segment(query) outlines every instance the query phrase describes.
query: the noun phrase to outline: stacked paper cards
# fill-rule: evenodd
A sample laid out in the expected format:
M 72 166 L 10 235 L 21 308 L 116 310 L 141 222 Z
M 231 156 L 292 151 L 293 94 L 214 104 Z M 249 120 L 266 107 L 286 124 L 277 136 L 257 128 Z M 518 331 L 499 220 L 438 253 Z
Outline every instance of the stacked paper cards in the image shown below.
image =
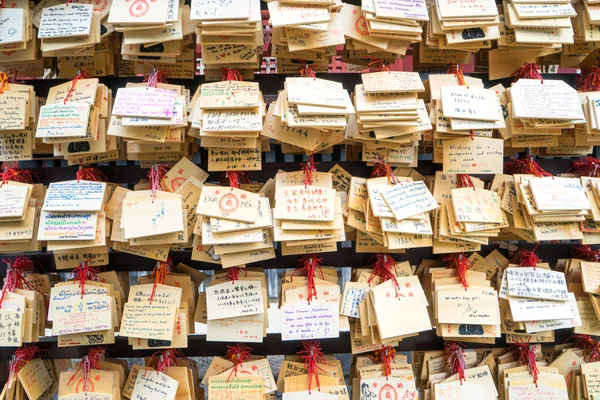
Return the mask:
M 366 356 L 357 357 L 357 361 L 354 365 L 353 372 L 353 387 L 359 387 L 361 390 L 361 396 L 368 398 L 383 398 L 387 397 L 411 400 L 419 398 L 415 382 L 413 370 L 413 366 L 409 363 L 404 355 L 396 354 L 393 361 L 388 365 L 391 369 L 385 373 L 387 365 L 373 360 L 378 355 L 383 352 L 391 350 L 387 347 L 384 349 L 380 349 L 374 357 L 370 358 Z
M 440 358 L 444 358 L 445 364 L 448 365 L 450 361 L 444 356 L 435 358 L 427 361 L 427 367 L 431 366 L 435 368 L 434 370 L 429 369 L 427 386 L 431 388 L 425 390 L 434 393 L 435 400 L 450 400 L 458 397 L 463 400 L 494 400 L 498 398 L 498 392 L 494 378 L 489 366 L 483 363 L 473 366 L 471 361 L 473 350 L 464 350 L 465 358 L 470 367 L 465 365 L 464 374 L 464 378 L 460 378 L 458 373 L 451 375 L 446 367 L 443 371 L 438 371 L 444 364 Z M 442 375 L 448 376 L 442 379 Z
M 514 334 L 518 336 L 523 333 L 523 329 L 528 334 L 545 335 L 553 335 L 555 330 L 582 326 L 582 322 L 574 293 L 569 293 L 564 273 L 550 270 L 543 264 L 538 264 L 538 267 L 519 267 L 512 265 L 504 271 L 500 288 L 501 308 L 505 318 L 513 321 L 511 325 L 506 325 L 507 333 Z
M 239 277 L 232 281 L 227 271 L 221 271 L 215 274 L 210 284 L 206 289 L 207 341 L 228 342 L 256 342 L 261 343 L 266 335 L 268 324 L 267 312 L 269 305 L 266 288 L 266 279 L 263 271 L 240 269 Z
M 339 337 L 340 330 L 348 330 L 348 319 L 341 314 L 340 307 L 342 302 L 341 298 L 340 287 L 337 283 L 338 278 L 335 268 L 319 267 L 315 269 L 314 279 L 309 285 L 309 279 L 306 275 L 306 271 L 300 269 L 286 271 L 281 286 L 280 308 L 281 316 L 281 333 L 283 341 L 294 340 L 320 339 L 335 338 Z M 309 264 L 318 265 L 318 261 L 309 255 L 299 260 L 299 265 L 302 266 L 302 261 Z M 319 323 L 315 324 L 314 319 L 318 319 Z
M 437 0 L 431 8 L 431 22 L 429 27 L 432 35 L 438 39 L 438 48 L 443 49 L 454 49 L 472 51 L 477 51 L 482 48 L 490 48 L 493 40 L 500 39 L 498 11 L 495 2 L 487 0 L 480 0 L 470 3 L 458 3 L 448 0 Z
M 538 241 L 545 240 L 558 240 L 583 239 L 580 223 L 590 214 L 591 204 L 579 178 L 570 178 L 548 177 L 540 178 L 528 175 L 515 175 L 515 198 L 519 204 L 523 219 L 521 221 L 521 215 L 513 214 L 515 228 L 521 228 L 533 231 L 534 236 Z
M 0 94 L 0 162 L 13 162 L 31 159 L 33 146 L 32 132 L 37 114 L 37 100 L 33 86 L 19 84 L 13 83 L 9 83 Z
M 590 147 L 593 152 L 593 146 L 600 142 L 600 126 L 598 123 L 596 108 L 600 106 L 600 92 L 580 92 L 579 96 L 585 116 L 586 121 L 585 125 L 575 125 L 575 145 L 584 146 L 588 146 L 586 150 L 586 154 L 590 154 Z M 598 106 L 596 106 L 596 101 L 598 101 Z
M 185 101 L 186 92 L 183 86 L 157 83 L 155 87 L 151 87 L 146 83 L 128 83 L 125 88 L 118 89 L 107 131 L 108 137 L 115 138 L 119 137 L 124 139 L 127 145 L 127 159 L 140 161 L 143 167 L 158 164 L 174 164 L 183 157 L 191 157 L 189 146 L 186 146 L 185 129 L 188 125 Z M 155 71 L 151 76 L 157 74 L 161 73 Z
M 1 321 L 0 328 L 2 335 L 0 342 L 0 347 L 10 347 L 21 346 L 22 343 L 26 343 L 39 342 L 40 334 L 44 335 L 46 320 L 46 310 L 44 301 L 44 295 L 35 290 L 25 289 L 21 289 L 17 287 L 11 288 L 5 283 L 3 288 L 4 296 L 1 303 L 2 307 L 0 314 Z M 23 277 L 18 276 L 22 270 L 16 265 L 20 262 L 31 262 L 30 260 L 21 257 L 16 259 L 13 264 L 7 263 L 7 279 L 13 279 L 17 282 Z M 23 282 L 27 285 L 30 280 L 23 279 Z
M 209 156 L 208 167 L 209 171 L 249 171 L 261 169 L 262 151 L 262 143 L 259 139 L 259 134 L 263 128 L 263 119 L 266 112 L 265 104 L 258 83 L 233 80 L 227 80 L 222 82 L 206 83 L 200 86 L 194 95 L 189 107 L 191 124 L 189 135 L 200 139 L 202 147 L 209 148 Z
M 90 4 L 61 4 L 41 9 L 40 20 L 38 34 L 38 38 L 41 39 L 41 48 L 43 57 L 81 55 L 93 55 L 95 45 L 101 42 L 101 13 L 94 11 L 94 6 Z
M 124 381 L 122 395 L 124 397 L 133 399 L 138 398 L 146 398 L 160 393 L 167 399 L 175 399 L 180 396 L 187 399 L 194 398 L 199 395 L 201 398 L 205 392 L 199 387 L 198 379 L 191 378 L 198 375 L 198 369 L 194 361 L 187 358 L 181 357 L 181 353 L 171 350 L 157 351 L 158 356 L 154 357 L 146 357 L 142 359 L 140 364 L 133 364 L 126 380 L 121 377 Z
M 320 1 L 307 1 L 303 2 L 284 0 L 268 4 L 273 30 L 271 40 L 272 44 L 271 55 L 277 58 L 277 68 L 279 73 L 285 73 L 296 72 L 299 65 L 297 60 L 302 60 L 310 64 L 312 69 L 316 72 L 327 72 L 329 63 L 336 52 L 336 46 L 345 44 L 342 15 L 333 11 L 340 9 L 341 5 L 332 0 Z
M 270 230 L 273 226 L 273 221 L 269 199 L 252 192 L 231 187 L 215 186 L 204 186 L 201 191 L 196 210 L 197 218 L 194 229 L 193 253 L 192 258 L 196 260 L 220 264 L 225 268 L 243 265 L 276 257 L 273 248 L 273 238 Z
M 405 55 L 411 43 L 421 40 L 422 29 L 420 25 L 421 21 L 428 20 L 427 12 L 424 2 L 418 1 L 414 2 L 396 1 L 389 2 L 383 1 L 367 1 L 362 3 L 361 7 L 345 3 L 340 12 L 344 34 L 346 38 L 346 51 L 342 59 L 346 62 L 365 66 L 377 59 L 383 62 L 392 62 Z
M 0 10 L 0 20 L 4 21 L 0 30 L 0 50 L 4 56 L 0 60 L 0 68 L 6 72 L 16 70 L 18 65 L 22 65 L 23 70 L 28 70 L 29 76 L 34 76 L 43 75 L 43 61 L 38 59 L 38 44 L 32 22 L 30 3 L 25 0 L 18 0 L 5 5 Z M 17 76 L 27 76 L 22 73 L 17 72 Z
M 514 40 L 517 45 L 526 47 L 533 46 L 547 47 L 556 44 L 567 44 L 574 43 L 574 33 L 570 18 L 578 16 L 575 9 L 569 2 L 559 1 L 541 1 L 533 4 L 520 0 L 512 0 L 514 1 L 504 3 L 504 21 L 507 26 L 514 30 Z M 597 22 L 600 23 L 600 18 L 597 18 Z M 588 2 L 583 2 L 586 6 Z M 589 26 L 590 20 L 587 21 Z
M 36 208 L 36 199 L 32 197 L 34 189 L 33 185 L 9 181 L 0 187 L 0 202 L 2 205 L 0 208 L 0 234 L 1 252 L 12 251 L 17 251 L 20 243 L 23 245 L 30 241 L 34 242 L 35 247 L 37 247 L 37 235 L 33 234 L 37 231 L 38 219 L 39 217 Z M 13 247 L 17 244 L 17 248 Z
M 72 165 L 97 162 L 100 158 L 104 161 L 113 160 L 119 158 L 118 143 L 116 138 L 109 139 L 106 133 L 108 117 L 110 110 L 111 92 L 104 84 L 99 84 L 97 78 L 75 80 L 50 88 L 46 101 L 46 105 L 42 106 L 39 113 L 36 134 L 36 152 L 49 153 L 65 158 Z
M 417 98 L 417 94 L 425 90 L 418 73 L 412 72 L 403 72 L 387 71 L 362 74 L 363 84 L 355 86 L 354 101 L 357 113 L 356 124 L 351 124 L 347 130 L 346 138 L 363 144 L 362 160 L 371 165 L 378 158 L 384 158 L 391 166 L 416 166 L 418 161 L 418 143 L 423 132 L 432 128 L 424 101 Z
M 348 389 L 340 372 L 341 364 L 340 360 L 333 355 L 324 354 L 322 359 L 318 360 L 316 364 L 318 366 L 317 370 L 309 381 L 308 369 L 304 362 L 304 359 L 299 355 L 292 354 L 286 356 L 282 363 L 276 384 L 277 391 L 282 393 L 284 399 L 298 400 L 307 398 L 307 396 L 319 398 L 335 400 L 340 396 L 348 396 Z M 308 393 L 309 384 L 312 389 L 311 394 Z M 320 385 L 320 391 L 314 389 Z M 317 378 L 320 384 L 316 384 Z M 318 373 L 318 377 L 314 375 Z
M 264 43 L 261 13 L 259 0 L 237 0 L 226 2 L 222 2 L 210 0 L 192 0 L 191 5 L 191 19 L 196 25 L 197 44 L 201 45 L 202 53 L 202 62 L 206 68 L 206 75 L 214 75 L 214 69 L 220 76 L 219 67 L 247 68 L 251 70 L 259 67 L 262 60 L 262 51 Z
M 304 171 L 286 173 L 282 172 L 278 173 L 275 178 L 274 236 L 275 241 L 281 242 L 283 255 L 294 255 L 333 251 L 337 250 L 337 242 L 345 241 L 344 219 L 342 213 L 342 202 L 341 197 L 336 196 L 336 191 L 332 185 L 332 174 L 328 173 L 312 172 L 311 182 L 306 180 Z
M 57 336 L 59 346 L 91 345 L 89 335 L 98 335 L 98 343 L 114 343 L 114 329 L 119 326 L 118 314 L 116 308 L 116 297 L 113 285 L 90 280 L 86 280 L 82 287 L 79 283 L 75 285 L 73 281 L 57 283 L 51 290 L 48 312 L 48 320 L 53 322 L 52 327 L 52 335 Z

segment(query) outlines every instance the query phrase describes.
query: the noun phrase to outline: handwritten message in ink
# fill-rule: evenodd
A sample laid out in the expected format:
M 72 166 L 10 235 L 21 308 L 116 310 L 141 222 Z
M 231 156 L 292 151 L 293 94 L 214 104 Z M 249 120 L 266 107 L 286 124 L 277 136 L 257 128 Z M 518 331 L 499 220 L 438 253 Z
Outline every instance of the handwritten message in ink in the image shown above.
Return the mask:
M 41 106 L 36 133 L 36 138 L 76 137 L 85 137 L 87 133 L 90 109 L 90 105 L 85 103 L 73 102 L 67 102 L 66 104 L 60 103 L 55 103 Z
M 306 303 L 298 303 L 281 306 L 282 316 L 282 340 L 302 340 L 324 338 L 334 338 L 339 337 L 339 317 L 338 302 L 333 302 L 329 303 L 317 301 L 312 301 L 310 304 Z
M 88 181 L 75 181 L 56 182 L 49 185 L 42 210 L 45 211 L 100 211 L 102 207 L 102 203 L 106 187 L 106 183 L 102 182 Z
M 510 268 L 506 269 L 506 274 L 508 285 L 508 292 L 510 296 L 563 301 L 568 301 L 568 290 L 564 273 L 545 269 L 530 267 L 521 267 L 519 268 Z
M 40 222 L 38 234 L 38 240 L 94 240 L 96 237 L 96 229 L 98 221 L 98 213 L 72 212 L 62 212 L 42 211 L 40 217 Z
M 44 39 L 47 38 L 53 38 L 85 36 L 90 34 L 93 15 L 93 5 L 85 4 L 70 4 L 44 8 L 42 11 L 38 34 L 38 38 Z
M 71 297 L 53 302 L 53 335 L 61 335 L 88 332 L 107 330 L 113 327 L 112 321 L 111 298 L 106 295 L 84 295 L 83 298 L 79 297 Z
M 206 290 L 208 316 L 208 320 L 222 319 L 226 318 L 259 314 L 264 312 L 262 285 L 260 281 L 237 281 L 234 283 L 228 282 L 208 287 Z
M 173 117 L 175 103 L 177 96 L 177 92 L 173 90 L 161 89 L 149 87 L 132 87 L 130 88 L 120 88 L 117 93 L 113 110 L 113 114 L 117 116 L 138 117 L 171 118 Z

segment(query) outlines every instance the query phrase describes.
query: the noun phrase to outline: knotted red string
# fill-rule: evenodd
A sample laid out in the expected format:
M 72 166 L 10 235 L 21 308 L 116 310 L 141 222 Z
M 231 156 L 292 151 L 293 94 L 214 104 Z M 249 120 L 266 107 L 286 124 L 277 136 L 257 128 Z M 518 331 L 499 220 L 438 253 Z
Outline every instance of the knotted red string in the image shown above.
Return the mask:
M 229 381 L 233 373 L 236 378 L 237 376 L 237 372 L 239 367 L 250 358 L 251 354 L 252 348 L 241 344 L 239 344 L 232 346 L 227 346 L 225 358 L 234 363 L 234 366 L 228 377 L 227 381 Z
M 301 77 L 305 77 L 312 78 L 316 79 L 316 74 L 315 72 L 309 64 L 305 61 L 298 59 L 294 59 L 294 60 L 299 62 L 303 65 L 298 71 Z
M 400 287 L 399 283 L 397 279 L 397 264 L 395 260 L 390 256 L 386 254 L 376 254 L 375 257 L 374 263 L 371 264 L 373 268 L 370 276 L 368 280 L 368 284 L 370 285 L 372 280 L 376 277 L 378 277 L 381 279 L 381 283 L 392 280 L 396 293 L 396 297 L 404 297 L 400 293 Z
M 593 339 L 590 335 L 582 334 L 573 334 L 572 336 L 575 340 L 575 346 L 579 348 L 583 348 L 584 352 L 584 359 L 587 363 L 596 362 L 600 361 L 600 342 Z
M 81 290 L 81 298 L 83 298 L 85 291 L 85 284 L 86 280 L 94 281 L 98 281 L 100 279 L 97 275 L 98 271 L 94 268 L 89 266 L 89 258 L 88 260 L 82 261 L 78 267 L 73 270 L 69 276 L 69 279 L 74 279 L 74 284 L 78 282 L 80 286 Z
M 226 179 L 228 179 L 229 184 L 230 188 L 239 188 L 241 183 L 249 183 L 251 175 L 247 172 L 241 171 L 227 171 L 224 175 Z
M 582 245 L 578 246 L 573 246 L 572 250 L 573 258 L 580 259 L 592 262 L 600 262 L 600 250 L 594 250 L 588 245 Z
M 523 342 L 521 343 L 517 343 L 513 345 L 519 354 L 519 362 L 523 365 L 528 365 L 530 374 L 533 376 L 534 382 L 537 388 L 538 375 L 540 371 L 537 366 L 536 356 L 535 351 L 535 347 L 527 343 Z
M 589 156 L 582 159 L 584 160 L 579 159 L 572 161 L 572 170 L 574 170 L 582 176 L 595 177 L 600 177 L 600 159 Z
M 166 280 L 166 276 L 172 271 L 173 265 L 173 259 L 171 258 L 164 262 L 157 262 L 153 270 L 152 274 L 154 281 L 153 287 L 150 298 L 150 305 L 153 302 L 155 294 L 156 289 L 159 284 L 164 284 Z
M 9 181 L 32 184 L 34 175 L 38 181 L 37 174 L 32 172 L 27 169 L 22 169 L 16 164 L 9 168 L 6 164 L 2 164 L 2 182 L 0 183 L 0 187 L 5 184 Z
M 380 349 L 375 351 L 373 356 L 369 357 L 376 363 L 380 363 L 382 367 L 382 371 L 387 380 L 391 374 L 391 364 L 395 363 L 396 357 L 396 351 L 395 347 L 382 345 Z
M 164 190 L 162 183 L 164 177 L 168 171 L 168 166 L 165 164 L 160 164 L 158 165 L 152 166 L 148 172 L 147 176 L 150 181 L 151 192 L 152 202 L 154 202 L 156 195 L 156 191 L 160 190 Z
M 457 277 L 466 290 L 469 286 L 467 271 L 471 269 L 473 264 L 471 260 L 467 257 L 466 257 L 464 253 L 453 255 L 446 257 L 442 258 L 443 261 L 448 263 L 448 268 L 456 268 L 457 272 Z
M 301 167 L 304 172 L 304 179 L 305 187 L 313 184 L 313 172 L 316 172 L 316 164 L 318 164 L 314 162 L 314 153 L 312 153 L 307 159 L 307 163 L 300 163 Z
M 167 350 L 158 351 L 152 354 L 147 364 L 145 369 L 144 376 L 145 376 L 153 361 L 155 357 L 157 357 L 156 368 L 157 373 L 167 373 L 164 371 L 168 371 L 169 367 L 176 365 L 176 361 L 177 357 L 183 357 L 183 353 L 177 349 L 165 349 Z
M 230 68 L 225 68 L 221 68 L 222 81 L 243 81 L 243 79 L 242 75 L 239 71 L 229 67 Z
M 474 184 L 469 174 L 457 174 L 457 187 L 460 188 L 467 188 L 472 187 L 474 191 L 476 189 Z
M 373 162 L 374 166 L 371 174 L 371 178 L 380 177 L 384 177 L 384 176 L 388 177 L 391 183 L 395 184 L 399 183 L 399 179 L 394 173 L 391 167 L 383 157 L 377 156 Z
M 530 155 L 526 155 L 522 158 L 515 158 L 505 162 L 504 165 L 504 174 L 532 174 L 538 177 L 549 177 L 553 175 L 543 170 L 536 161 L 532 159 Z
M 535 253 L 539 245 L 538 243 L 531 251 L 524 249 L 519 249 L 515 254 L 512 260 L 512 263 L 517 264 L 522 267 L 532 267 L 536 269 L 537 265 L 540 261 L 540 259 Z
M 293 277 L 298 273 L 302 271 L 306 273 L 307 278 L 308 282 L 308 292 L 307 299 L 309 305 L 313 298 L 317 299 L 317 293 L 315 281 L 316 269 L 320 271 L 322 279 L 324 279 L 324 275 L 322 270 L 320 266 L 323 259 L 315 254 L 311 255 L 307 255 L 302 257 L 298 260 L 298 268 L 292 273 L 291 277 L 291 281 L 293 281 Z
M 600 91 L 600 68 L 598 65 L 594 65 L 591 69 L 582 69 L 581 74 L 577 77 L 576 82 L 578 90 L 583 92 L 587 92 Z
M 89 79 L 89 75 L 87 69 L 83 69 L 85 70 L 79 70 L 77 74 L 73 79 L 63 103 L 64 105 L 68 101 L 70 97 L 73 93 L 75 89 L 77 82 L 82 79 Z
M 454 74 L 454 75 L 457 79 L 460 86 L 465 86 L 468 88 L 469 86 L 466 82 L 462 68 L 463 67 L 459 64 L 451 64 L 448 69 L 447 72 L 449 74 Z
M 29 273 L 36 273 L 38 272 L 34 265 L 33 261 L 28 256 L 17 256 L 12 264 L 7 260 L 2 260 L 7 266 L 6 278 L 2 289 L 2 293 L 0 297 L 0 308 L 2 308 L 3 301 L 7 292 L 15 292 L 16 289 L 22 289 L 26 287 L 29 290 L 34 290 L 41 294 L 43 299 L 45 299 L 44 293 L 37 288 L 33 286 L 27 281 L 25 280 L 25 276 Z
M 99 362 L 104 360 L 106 352 L 106 348 L 94 348 L 89 350 L 87 355 L 83 357 L 81 361 L 78 369 L 72 376 L 67 383 L 67 387 L 72 383 L 81 370 L 84 376 L 83 388 L 83 392 L 88 392 L 90 379 L 89 374 L 92 369 L 100 369 Z
M 9 362 L 9 369 L 7 382 L 5 383 L 5 387 L 10 384 L 12 380 L 16 377 L 19 372 L 28 362 L 32 360 L 38 356 L 43 352 L 40 348 L 35 345 L 28 345 L 23 347 L 19 347 L 15 352 L 12 358 Z
M 227 275 L 230 280 L 231 280 L 232 284 L 235 284 L 236 281 L 239 280 L 240 272 L 242 269 L 245 273 L 246 278 L 248 275 L 248 271 L 244 268 L 236 267 L 232 267 L 228 269 Z
M 99 182 L 106 182 L 108 179 L 104 173 L 97 167 L 87 167 L 80 165 L 78 170 L 76 174 L 76 179 L 78 182 L 82 180 L 92 181 Z
M 168 83 L 166 77 L 167 77 L 167 73 L 166 72 L 162 70 L 158 70 L 154 67 L 153 70 L 145 75 L 143 82 L 146 82 L 148 87 L 156 87 L 158 83 Z
M 325 360 L 324 355 L 320 346 L 320 342 L 315 340 L 311 340 L 307 341 L 302 341 L 302 349 L 296 353 L 302 356 L 305 366 L 308 371 L 308 392 L 311 393 L 312 381 L 313 375 L 316 381 L 318 390 L 321 391 L 318 370 L 325 371 L 316 364 L 325 364 Z
M 465 376 L 466 362 L 463 349 L 464 345 L 460 343 L 451 341 L 452 342 L 446 342 L 444 349 L 448 357 L 448 362 L 451 368 L 451 375 L 458 374 L 458 377 L 461 384 L 465 380 Z
M 377 58 L 375 58 L 369 57 L 374 60 L 368 63 L 368 68 L 371 69 L 375 69 L 377 73 L 378 72 L 390 72 L 390 69 L 384 62 Z
M 539 70 L 540 69 L 538 65 L 534 63 L 526 63 L 520 68 L 512 75 L 515 82 L 521 79 L 535 79 L 540 80 L 542 84 L 544 80 Z

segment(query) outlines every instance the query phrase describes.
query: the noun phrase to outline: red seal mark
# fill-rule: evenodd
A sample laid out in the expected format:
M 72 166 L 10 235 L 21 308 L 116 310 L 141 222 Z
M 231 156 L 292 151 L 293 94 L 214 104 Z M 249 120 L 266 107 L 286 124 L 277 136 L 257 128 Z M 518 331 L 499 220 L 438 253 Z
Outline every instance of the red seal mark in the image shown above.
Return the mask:
M 355 28 L 357 32 L 358 33 L 362 36 L 368 36 L 369 34 L 367 23 L 365 17 L 361 15 L 356 21 L 355 24 Z
M 397 392 L 395 388 L 389 384 L 385 384 L 381 389 L 379 393 L 379 400 L 398 400 L 398 396 Z
M 94 11 L 101 12 L 102 12 L 107 8 L 108 4 L 108 0 L 94 0 Z
M 222 212 L 227 213 L 231 213 L 235 211 L 239 207 L 239 203 L 240 203 L 238 199 L 235 195 L 231 193 L 228 193 L 223 196 L 219 202 L 219 207 Z
M 147 13 L 149 9 L 149 5 L 147 1 L 145 0 L 135 0 L 131 5 L 129 9 L 130 14 L 132 17 L 139 18 L 143 16 Z
M 187 179 L 183 177 L 175 177 L 171 182 L 171 188 L 173 192 L 179 188 Z
M 84 379 L 86 378 L 82 378 L 77 382 L 76 389 L 76 393 L 79 393 L 84 392 Z M 95 388 L 94 382 L 90 379 L 88 379 L 87 388 L 88 388 L 87 392 L 94 392 Z
M 11 56 L 12 55 L 17 51 L 15 50 L 11 51 L 3 51 L 2 53 L 7 56 Z

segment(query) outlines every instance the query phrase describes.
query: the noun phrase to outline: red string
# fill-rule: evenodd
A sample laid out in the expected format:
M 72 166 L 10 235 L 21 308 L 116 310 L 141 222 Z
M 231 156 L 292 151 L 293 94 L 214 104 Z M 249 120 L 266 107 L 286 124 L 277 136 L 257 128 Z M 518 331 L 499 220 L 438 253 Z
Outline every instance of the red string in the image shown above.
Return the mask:
M 248 276 L 247 271 L 245 268 L 235 267 L 231 267 L 230 269 L 229 267 L 227 274 L 228 278 L 232 281 L 232 284 L 235 284 L 236 281 L 239 280 L 240 272 L 241 269 L 243 269 L 245 273 L 246 278 Z
M 228 179 L 229 184 L 230 188 L 239 188 L 241 183 L 249 183 L 251 176 L 248 172 L 242 171 L 227 171 L 224 175 L 226 179 Z
M 154 267 L 152 275 L 154 279 L 153 287 L 150 298 L 150 305 L 153 302 L 155 294 L 156 289 L 159 284 L 164 284 L 166 280 L 166 276 L 172 271 L 173 265 L 173 258 L 169 258 L 166 262 L 157 262 L 156 266 Z
M 232 346 L 227 346 L 226 356 L 224 357 L 234 363 L 234 366 L 228 377 L 228 383 L 233 373 L 236 378 L 237 376 L 237 372 L 239 367 L 250 358 L 251 354 L 252 348 L 241 344 L 239 344 Z
M 9 362 L 9 369 L 7 382 L 5 383 L 5 387 L 15 378 L 21 369 L 30 361 L 38 356 L 43 352 L 38 346 L 34 345 L 28 345 L 24 347 L 19 347 L 15 352 L 12 358 Z
M 390 69 L 384 62 L 377 58 L 371 57 L 367 57 L 372 59 L 374 60 L 368 63 L 368 68 L 371 69 L 375 69 L 377 73 L 378 72 L 390 72 Z
M 291 281 L 293 281 L 293 277 L 299 272 L 305 272 L 308 280 L 308 294 L 307 299 L 309 305 L 313 298 L 317 299 L 317 293 L 315 281 L 316 269 L 320 271 L 322 279 L 324 279 L 324 275 L 321 266 L 320 268 L 323 259 L 315 254 L 311 255 L 307 255 L 302 257 L 298 260 L 298 268 L 292 273 L 291 277 Z
M 378 177 L 382 177 L 387 176 L 392 183 L 395 184 L 399 183 L 399 180 L 394 173 L 391 167 L 383 157 L 377 156 L 373 162 L 374 166 L 371 174 L 371 178 Z
M 2 290 L 2 293 L 0 297 L 0 309 L 7 292 L 15 292 L 16 289 L 22 289 L 26 287 L 30 290 L 34 290 L 41 294 L 46 303 L 46 299 L 44 293 L 37 288 L 33 286 L 27 281 L 25 280 L 25 276 L 29 273 L 36 273 L 38 272 L 34 265 L 33 261 L 28 256 L 17 256 L 12 264 L 7 260 L 2 260 L 7 266 L 6 276 Z
M 8 181 L 12 181 L 22 183 L 33 184 L 33 176 L 39 181 L 38 174 L 30 171 L 27 169 L 22 169 L 16 164 L 9 168 L 6 164 L 2 164 L 2 181 L 0 184 L 0 186 L 7 183 Z
M 299 59 L 295 59 L 293 60 L 299 62 L 303 65 L 298 71 L 301 77 L 305 77 L 312 78 L 316 79 L 316 74 L 315 72 L 309 64 L 305 61 Z
M 526 155 L 522 158 L 515 158 L 508 161 L 504 163 L 504 174 L 532 174 L 538 177 L 549 177 L 553 175 L 543 170 L 536 161 L 532 159 L 530 155 Z
M 528 365 L 530 374 L 533 376 L 535 385 L 537 386 L 539 371 L 537 364 L 535 351 L 535 347 L 527 343 L 523 342 L 521 343 L 517 343 L 513 345 L 519 354 L 519 362 L 523 365 Z
M 391 364 L 396 362 L 396 351 L 395 347 L 382 345 L 380 349 L 374 352 L 374 356 L 370 357 L 375 363 L 380 363 L 382 367 L 382 371 L 387 380 L 391 374 Z
M 476 189 L 474 184 L 469 174 L 457 174 L 457 187 L 460 188 L 465 188 L 472 187 L 474 191 Z
M 471 269 L 473 264 L 471 260 L 467 257 L 466 257 L 464 253 L 453 255 L 446 257 L 442 258 L 443 261 L 448 263 L 448 268 L 456 268 L 457 272 L 457 277 L 466 290 L 469 286 L 468 280 L 467 271 Z
M 145 75 L 143 82 L 146 82 L 148 87 L 156 87 L 158 83 L 168 83 L 166 78 L 168 74 L 164 71 L 153 68 L 153 70 Z
M 463 349 L 464 345 L 460 343 L 451 341 L 453 342 L 446 342 L 445 347 L 445 351 L 449 358 L 448 359 L 451 369 L 451 375 L 457 374 L 461 385 L 465 378 L 466 362 Z
M 318 390 L 321 391 L 318 370 L 325 371 L 316 364 L 326 364 L 324 355 L 320 346 L 320 342 L 315 340 L 310 340 L 306 341 L 302 341 L 302 349 L 296 353 L 303 357 L 305 366 L 308 371 L 308 391 L 311 395 L 312 379 L 314 375 L 316 381 Z
M 153 361 L 155 357 L 157 357 L 156 368 L 157 373 L 167 373 L 164 371 L 168 371 L 169 367 L 176 365 L 176 361 L 177 357 L 184 357 L 182 352 L 178 349 L 168 349 L 154 352 L 148 361 L 145 369 L 144 376 L 145 376 Z
M 463 67 L 459 64 L 451 64 L 448 69 L 447 73 L 452 74 L 457 78 L 460 87 L 461 86 L 465 85 L 468 89 L 469 86 L 466 82 L 462 68 Z
M 94 268 L 89 266 L 89 258 L 88 260 L 82 261 L 78 267 L 73 270 L 69 276 L 69 279 L 74 279 L 74 283 L 80 282 L 79 283 L 81 290 L 81 298 L 83 298 L 85 291 L 85 284 L 86 280 L 94 281 L 98 281 L 97 270 Z
M 160 190 L 164 190 L 162 185 L 162 181 L 168 170 L 168 166 L 165 164 L 157 164 L 159 165 L 152 166 L 148 172 L 147 176 L 150 180 L 152 202 L 154 202 L 156 195 L 156 191 Z
M 397 272 L 397 264 L 395 260 L 390 256 L 386 254 L 376 254 L 375 257 L 374 263 L 371 264 L 373 268 L 370 276 L 368 280 L 369 286 L 372 280 L 376 277 L 380 277 L 382 283 L 387 281 L 392 280 L 396 293 L 396 297 L 404 297 L 400 293 L 400 286 L 396 276 Z
M 97 167 L 87 167 L 80 165 L 78 170 L 76 174 L 76 179 L 78 182 L 82 180 L 101 182 L 106 182 L 108 179 L 104 173 Z
M 94 348 L 89 350 L 87 355 L 83 357 L 80 363 L 78 370 L 75 372 L 67 383 L 67 387 L 72 383 L 81 370 L 84 376 L 83 391 L 87 393 L 89 388 L 88 385 L 91 380 L 89 376 L 91 369 L 100 369 L 99 362 L 104 360 L 106 352 L 105 348 L 99 347 L 101 348 Z
M 515 82 L 521 79 L 535 79 L 540 80 L 543 85 L 544 79 L 539 71 L 540 67 L 534 63 L 526 63 L 513 74 L 513 78 Z
M 539 245 L 538 243 L 531 251 L 524 249 L 519 249 L 515 254 L 512 260 L 512 263 L 517 264 L 522 267 L 532 267 L 536 269 L 537 265 L 540 261 L 540 259 L 535 253 Z
M 573 246 L 572 252 L 573 258 L 586 260 L 592 262 L 600 262 L 600 250 L 594 250 L 588 245 L 582 245 L 578 246 Z
M 73 78 L 71 85 L 64 100 L 63 104 L 66 104 L 70 97 L 73 93 L 75 89 L 77 82 L 82 79 L 88 79 L 89 75 L 87 69 L 83 69 L 85 70 L 79 70 L 77 75 Z
M 576 82 L 578 90 L 585 92 L 600 91 L 600 67 L 595 65 L 590 69 L 582 69 L 581 74 L 577 77 Z
M 579 348 L 583 348 L 584 352 L 584 359 L 587 363 L 596 362 L 600 361 L 600 342 L 593 339 L 590 335 L 580 334 L 573 334 L 572 336 L 575 340 L 575 346 Z
M 242 75 L 239 71 L 229 67 L 230 68 L 225 68 L 221 68 L 222 81 L 243 81 L 243 79 Z
M 301 163 L 300 165 L 304 172 L 304 179 L 305 187 L 308 185 L 312 185 L 313 183 L 313 172 L 316 172 L 316 164 L 318 164 L 314 162 L 314 153 L 312 153 L 307 159 L 307 163 Z
M 582 176 L 595 177 L 600 177 L 600 159 L 595 158 L 590 156 L 583 158 L 583 160 L 579 159 L 572 161 L 572 169 L 574 170 Z

